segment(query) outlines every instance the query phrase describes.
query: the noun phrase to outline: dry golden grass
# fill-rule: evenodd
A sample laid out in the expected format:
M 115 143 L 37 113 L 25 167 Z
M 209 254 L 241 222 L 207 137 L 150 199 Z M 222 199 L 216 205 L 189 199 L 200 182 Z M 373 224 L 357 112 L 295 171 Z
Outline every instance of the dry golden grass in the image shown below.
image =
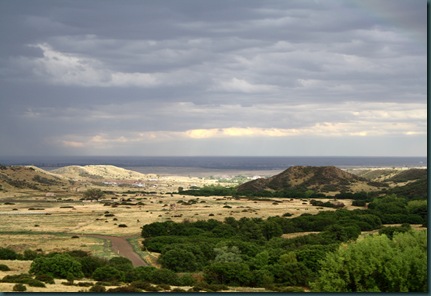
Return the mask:
M 222 221 L 227 217 L 238 219 L 242 217 L 259 217 L 264 219 L 271 216 L 280 216 L 287 212 L 293 214 L 292 218 L 305 213 L 315 214 L 322 210 L 331 211 L 335 209 L 326 208 L 320 209 L 311 205 L 307 201 L 296 199 L 292 200 L 286 199 L 254 200 L 242 199 L 238 200 L 220 197 L 199 197 L 175 195 L 160 195 L 156 196 L 141 196 L 144 205 L 121 205 L 117 207 L 108 206 L 95 202 L 64 203 L 54 202 L 46 203 L 24 202 L 13 205 L 0 204 L 0 216 L 2 220 L 0 227 L 0 247 L 10 247 L 20 252 L 26 249 L 42 249 L 46 251 L 55 251 L 81 249 L 96 254 L 109 254 L 105 241 L 82 236 L 86 234 L 97 234 L 119 236 L 139 236 L 143 225 L 155 222 L 172 221 L 177 222 L 213 219 Z M 28 207 L 43 206 L 44 210 L 34 211 L 28 210 Z M 342 200 L 348 209 L 353 209 L 350 200 Z M 193 200 L 198 202 L 194 204 L 184 205 L 177 202 L 181 201 L 186 202 Z M 73 209 L 60 207 L 73 204 Z M 115 216 L 105 217 L 106 211 Z M 118 226 L 123 223 L 128 227 L 122 228 Z M 80 237 L 72 239 L 71 235 L 76 235 Z M 124 198 L 135 197 L 134 195 L 129 195 Z M 176 205 L 172 210 L 170 205 Z M 18 211 L 12 211 L 15 207 Z
M 0 233 L 1 247 L 9 248 L 14 250 L 19 253 L 21 253 L 25 250 L 34 250 L 41 249 L 44 253 L 53 252 L 59 252 L 75 250 L 81 250 L 104 257 L 114 256 L 116 254 L 110 250 L 109 243 L 102 239 L 87 237 L 71 238 L 71 235 L 58 235 L 46 233 L 20 234 L 8 234 Z

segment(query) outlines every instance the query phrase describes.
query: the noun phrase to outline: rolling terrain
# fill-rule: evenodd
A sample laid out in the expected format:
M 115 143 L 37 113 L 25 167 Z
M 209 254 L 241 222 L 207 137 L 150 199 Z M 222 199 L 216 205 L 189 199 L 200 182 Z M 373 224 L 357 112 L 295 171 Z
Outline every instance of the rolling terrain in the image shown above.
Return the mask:
M 157 261 L 161 253 L 151 249 L 142 249 L 141 231 L 145 225 L 165 223 L 187 224 L 204 221 L 224 221 L 227 217 L 238 221 L 260 221 L 269 227 L 273 217 L 288 217 L 292 219 L 310 219 L 318 214 L 335 212 L 337 208 L 316 206 L 312 200 L 279 196 L 270 198 L 239 196 L 188 196 L 180 193 L 178 188 L 202 187 L 206 185 L 229 186 L 233 184 L 194 177 L 161 176 L 154 174 L 143 174 L 111 166 L 66 167 L 55 171 L 45 171 L 35 167 L 10 167 L 0 166 L 0 215 L 3 220 L 0 230 L 1 246 L 20 252 L 39 249 L 45 252 L 64 252 L 78 249 L 103 258 L 110 258 L 120 255 L 132 259 L 134 267 L 148 264 L 159 268 L 162 261 Z M 335 167 L 301 167 L 290 167 L 281 173 L 268 178 L 262 178 L 241 184 L 237 190 L 273 191 L 295 189 L 299 191 L 311 190 L 329 195 L 317 197 L 318 201 L 327 204 L 335 200 L 330 195 L 342 191 L 358 192 L 365 190 L 399 194 L 412 199 L 426 195 L 427 181 L 427 170 L 410 169 L 379 172 L 372 170 L 357 175 Z M 62 287 L 61 280 L 57 279 L 58 285 L 50 285 L 46 288 L 28 287 L 30 291 L 82 291 L 78 285 Z M 305 228 L 299 231 L 295 228 L 284 233 L 282 238 L 299 237 L 312 233 L 312 237 L 320 234 L 320 230 Z M 97 188 L 104 191 L 104 197 L 99 201 L 82 200 L 83 193 L 90 188 Z M 366 210 L 366 205 L 354 204 L 354 198 L 345 197 L 342 201 L 343 210 Z M 1 277 L 22 272 L 10 259 L 2 261 L 12 267 L 11 271 L 0 272 Z M 11 291 L 14 284 L 1 282 L 2 291 Z M 409 205 L 413 208 L 420 206 L 424 202 L 415 200 Z M 27 267 L 24 272 L 28 272 L 29 262 L 25 261 Z M 277 218 L 273 221 L 285 220 Z
M 279 191 L 292 189 L 299 190 L 312 190 L 321 193 L 338 193 L 342 191 L 348 192 L 369 191 L 377 191 L 388 184 L 372 181 L 367 179 L 353 174 L 332 166 L 313 167 L 299 166 L 293 166 L 279 174 L 265 179 L 262 178 L 244 183 L 237 188 L 239 192 Z

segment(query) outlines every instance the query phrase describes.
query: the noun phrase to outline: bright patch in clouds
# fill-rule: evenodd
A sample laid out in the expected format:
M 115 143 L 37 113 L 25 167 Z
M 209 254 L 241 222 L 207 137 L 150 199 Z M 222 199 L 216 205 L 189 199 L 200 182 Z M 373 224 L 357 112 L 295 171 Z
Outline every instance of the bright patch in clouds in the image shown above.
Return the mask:
M 362 121 L 346 123 L 340 122 L 336 123 L 326 122 L 318 123 L 309 127 L 285 129 L 275 128 L 258 128 L 254 127 L 242 128 L 238 127 L 222 128 L 200 129 L 193 129 L 185 131 L 155 131 L 128 133 L 128 135 L 114 136 L 110 136 L 106 134 L 100 134 L 84 138 L 77 135 L 67 136 L 65 138 L 73 138 L 76 140 L 65 140 L 61 141 L 62 145 L 71 148 L 82 148 L 89 147 L 105 149 L 114 145 L 135 144 L 153 142 L 166 142 L 184 139 L 188 139 L 197 141 L 205 139 L 230 138 L 283 138 L 304 136 L 307 137 L 320 137 L 324 138 L 339 137 L 357 137 L 376 136 L 399 135 L 417 135 L 426 134 L 425 132 L 417 129 L 413 123 L 404 123 L 396 124 L 388 123 L 378 128 L 369 122 Z M 80 141 L 75 139 L 81 138 Z
M 221 90 L 231 92 L 255 93 L 275 91 L 276 87 L 275 86 L 264 84 L 255 84 L 251 83 L 244 79 L 240 79 L 235 77 L 231 79 L 226 81 L 222 81 L 217 84 L 214 88 L 214 90 L 220 89 Z

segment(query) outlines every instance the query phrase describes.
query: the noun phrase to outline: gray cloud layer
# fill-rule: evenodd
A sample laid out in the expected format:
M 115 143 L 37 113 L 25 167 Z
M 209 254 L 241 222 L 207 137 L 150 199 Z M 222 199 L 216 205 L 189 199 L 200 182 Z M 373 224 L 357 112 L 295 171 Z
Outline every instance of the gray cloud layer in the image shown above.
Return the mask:
M 4 0 L 0 4 L 0 117 L 0 154 L 100 154 L 175 155 L 426 155 L 426 77 L 427 3 L 423 0 L 333 1 L 200 1 L 196 0 L 132 1 L 47 1 Z

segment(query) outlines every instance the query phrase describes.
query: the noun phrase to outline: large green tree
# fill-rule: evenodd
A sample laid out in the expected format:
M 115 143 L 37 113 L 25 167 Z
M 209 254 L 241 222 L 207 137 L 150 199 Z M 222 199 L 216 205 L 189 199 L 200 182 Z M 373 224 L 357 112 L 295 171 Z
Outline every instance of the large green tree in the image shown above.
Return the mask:
M 195 271 L 197 269 L 198 265 L 195 255 L 191 252 L 184 249 L 176 248 L 170 250 L 162 254 L 158 261 L 162 264 L 162 267 L 170 269 L 177 272 L 191 271 Z
M 50 275 L 57 278 L 64 278 L 64 279 L 72 277 L 75 278 L 81 278 L 84 276 L 81 265 L 78 260 L 74 258 L 67 254 L 57 254 L 47 257 L 38 257 L 33 261 L 31 265 L 30 272 L 37 275 L 44 274 Z
M 428 288 L 427 283 L 427 236 L 425 231 L 410 231 L 410 232 L 395 234 L 392 240 L 385 235 L 369 236 L 340 246 L 337 251 L 329 253 L 322 262 L 318 278 L 311 285 L 313 291 L 332 292 L 426 292 Z

